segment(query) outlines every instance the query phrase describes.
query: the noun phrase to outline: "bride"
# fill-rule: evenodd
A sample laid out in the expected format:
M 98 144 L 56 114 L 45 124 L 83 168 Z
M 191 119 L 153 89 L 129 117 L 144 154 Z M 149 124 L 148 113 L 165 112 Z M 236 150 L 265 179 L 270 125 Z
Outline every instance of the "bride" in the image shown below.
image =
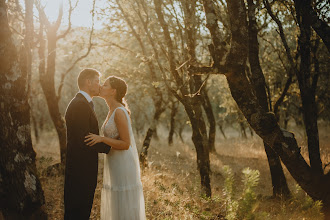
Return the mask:
M 101 219 L 104 220 L 136 220 L 146 219 L 143 191 L 140 175 L 140 171 L 138 154 L 134 138 L 129 114 L 124 97 L 127 91 L 127 85 L 125 81 L 117 77 L 111 76 L 107 78 L 100 90 L 100 96 L 104 98 L 109 108 L 109 113 L 102 127 L 103 136 L 92 134 L 87 135 L 85 141 L 87 145 L 92 146 L 97 143 L 102 142 L 112 147 L 109 154 L 105 155 L 104 164 L 103 185 L 101 197 Z

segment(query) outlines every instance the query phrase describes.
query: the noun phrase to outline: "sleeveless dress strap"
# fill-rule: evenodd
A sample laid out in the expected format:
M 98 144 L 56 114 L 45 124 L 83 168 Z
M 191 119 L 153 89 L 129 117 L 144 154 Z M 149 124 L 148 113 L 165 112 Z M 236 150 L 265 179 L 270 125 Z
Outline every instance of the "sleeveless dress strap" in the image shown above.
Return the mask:
M 117 109 L 121 109 L 124 110 L 125 114 L 127 111 L 125 107 L 117 107 L 114 111 L 114 113 Z

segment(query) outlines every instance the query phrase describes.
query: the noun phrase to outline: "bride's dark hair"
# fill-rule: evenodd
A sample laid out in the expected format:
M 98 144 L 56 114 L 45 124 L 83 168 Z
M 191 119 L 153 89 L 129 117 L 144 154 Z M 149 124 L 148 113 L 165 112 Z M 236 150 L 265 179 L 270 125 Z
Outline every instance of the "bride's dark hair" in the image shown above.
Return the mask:
M 125 96 L 127 92 L 127 86 L 126 82 L 122 79 L 118 77 L 114 76 L 113 76 L 108 77 L 108 78 L 111 88 L 116 89 L 116 100 L 124 106 L 129 114 L 130 114 L 130 110 L 129 109 L 126 101 Z

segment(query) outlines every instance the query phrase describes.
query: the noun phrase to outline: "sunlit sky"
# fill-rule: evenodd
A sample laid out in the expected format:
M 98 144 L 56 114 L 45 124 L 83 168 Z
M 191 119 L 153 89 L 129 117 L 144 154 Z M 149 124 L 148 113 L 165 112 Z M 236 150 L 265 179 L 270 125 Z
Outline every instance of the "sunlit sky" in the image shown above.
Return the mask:
M 72 26 L 77 27 L 77 26 L 90 27 L 92 26 L 92 13 L 91 13 L 93 6 L 93 0 L 79 0 L 78 4 L 72 14 L 71 18 L 71 22 Z M 61 2 L 63 2 L 63 15 L 62 22 L 61 26 L 65 26 L 68 25 L 68 20 L 69 0 L 41 0 L 42 6 L 45 6 L 45 12 L 49 20 L 52 22 L 56 21 L 58 14 L 59 7 Z M 94 28 L 98 29 L 102 28 L 102 21 L 99 21 L 95 15 L 94 22 Z M 105 4 L 105 0 L 96 0 L 96 8 L 102 8 Z M 72 5 L 75 5 L 77 0 L 72 0 Z M 20 0 L 23 6 L 24 8 L 24 0 Z M 38 14 L 36 8 L 34 14 Z

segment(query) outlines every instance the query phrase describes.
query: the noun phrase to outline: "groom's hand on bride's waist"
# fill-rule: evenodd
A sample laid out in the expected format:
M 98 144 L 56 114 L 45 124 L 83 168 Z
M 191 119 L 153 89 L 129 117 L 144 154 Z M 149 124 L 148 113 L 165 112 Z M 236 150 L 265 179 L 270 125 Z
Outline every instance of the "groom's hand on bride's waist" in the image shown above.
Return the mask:
M 99 153 L 103 153 L 108 154 L 110 152 L 111 146 L 108 145 L 103 142 L 103 137 L 102 136 L 91 133 L 87 134 L 89 135 L 84 136 L 84 143 L 89 147 Z
M 105 137 L 102 137 L 102 136 L 91 133 L 89 133 L 86 137 L 85 135 L 85 140 L 83 141 L 87 144 L 86 145 L 90 146 L 94 146 L 95 144 L 103 142 L 103 138 Z

